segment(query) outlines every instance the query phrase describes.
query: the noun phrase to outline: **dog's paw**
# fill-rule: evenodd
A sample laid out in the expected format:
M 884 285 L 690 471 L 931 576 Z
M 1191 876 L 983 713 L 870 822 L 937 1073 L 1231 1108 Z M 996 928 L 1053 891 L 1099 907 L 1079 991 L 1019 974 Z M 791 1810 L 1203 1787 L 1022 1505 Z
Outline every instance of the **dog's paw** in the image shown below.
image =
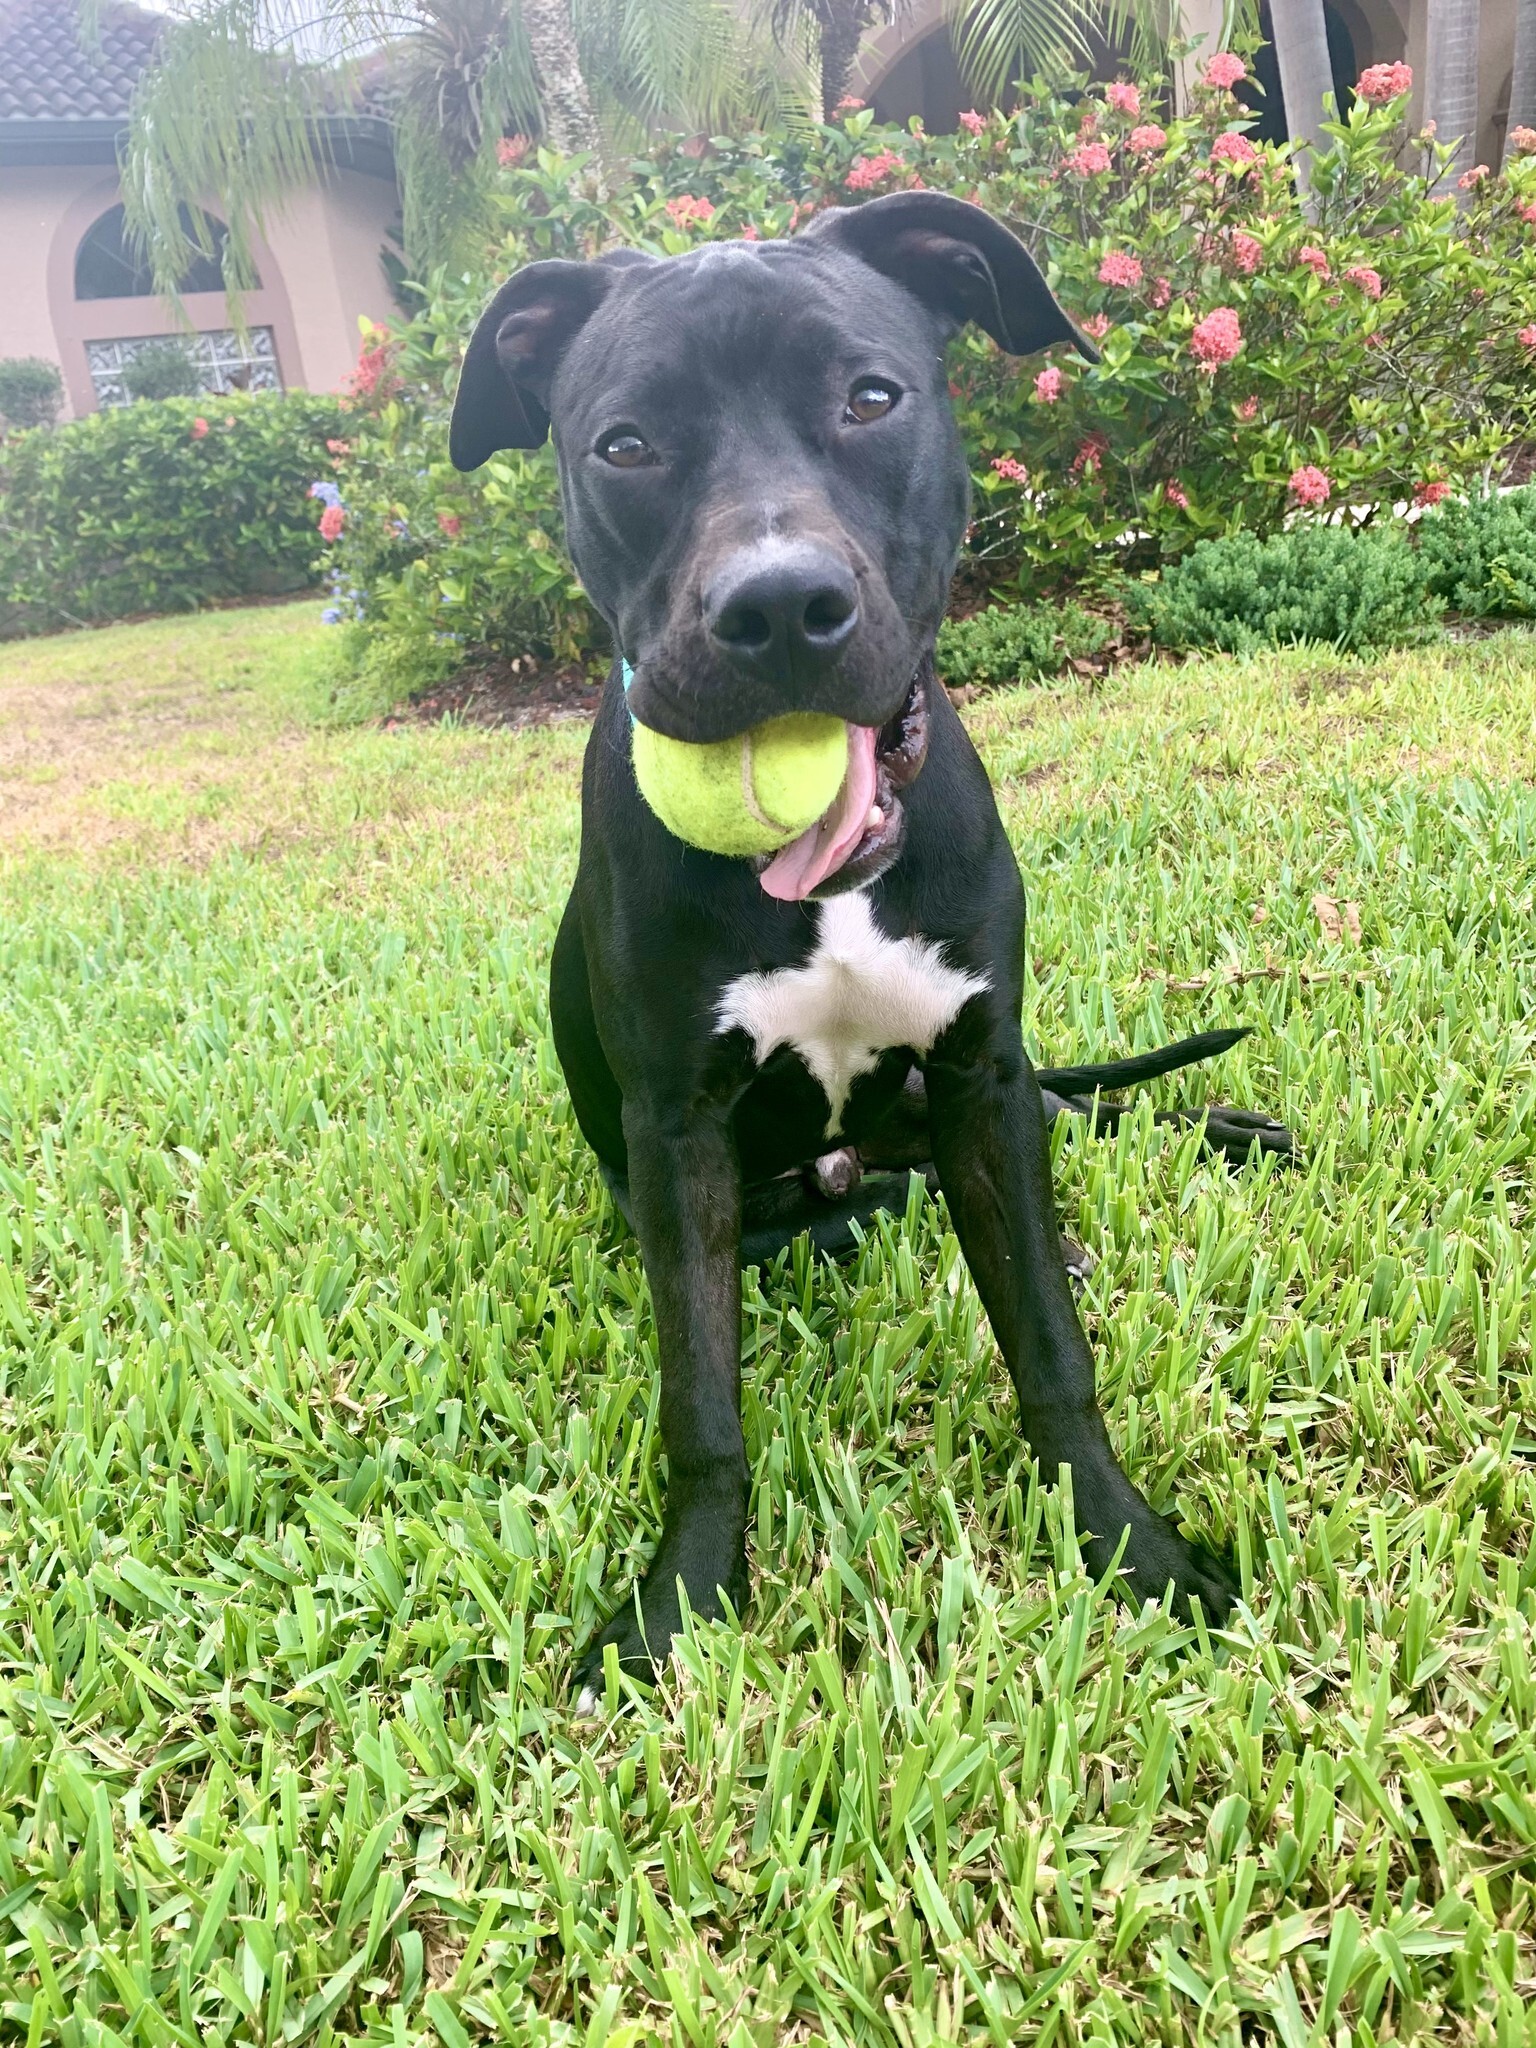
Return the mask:
M 673 1640 L 683 1629 L 677 1565 L 658 1558 L 649 1572 L 579 1657 L 571 1686 L 579 1716 L 598 1713 L 606 1690 L 605 1653 L 610 1642 L 617 1648 L 620 1671 L 642 1681 L 655 1679 L 667 1661 Z M 685 1572 L 682 1576 L 690 1611 L 697 1619 L 718 1620 L 726 1618 L 727 1606 L 738 1615 L 747 1604 L 748 1579 L 744 1555 L 739 1556 L 723 1574 L 718 1571 Z M 722 1575 L 727 1579 L 723 1597 L 718 1583 Z
M 1204 1142 L 1210 1150 L 1221 1153 L 1234 1164 L 1246 1164 L 1256 1143 L 1261 1153 L 1288 1159 L 1294 1156 L 1295 1147 L 1292 1135 L 1286 1126 L 1263 1113 L 1213 1105 L 1204 1112 Z
M 1150 1598 L 1160 1600 L 1172 1587 L 1174 1615 L 1185 1623 L 1192 1618 L 1191 1601 L 1197 1597 L 1207 1623 L 1223 1622 L 1237 1598 L 1240 1588 L 1227 1566 L 1204 1548 L 1181 1535 L 1173 1523 L 1158 1514 L 1127 1485 L 1130 1500 L 1118 1503 L 1119 1529 L 1109 1528 L 1116 1515 L 1081 1517 L 1096 1532 L 1085 1541 L 1084 1551 L 1091 1570 L 1102 1577 L 1120 1546 L 1121 1532 L 1130 1527 L 1118 1568 L 1118 1578 L 1138 1604 Z

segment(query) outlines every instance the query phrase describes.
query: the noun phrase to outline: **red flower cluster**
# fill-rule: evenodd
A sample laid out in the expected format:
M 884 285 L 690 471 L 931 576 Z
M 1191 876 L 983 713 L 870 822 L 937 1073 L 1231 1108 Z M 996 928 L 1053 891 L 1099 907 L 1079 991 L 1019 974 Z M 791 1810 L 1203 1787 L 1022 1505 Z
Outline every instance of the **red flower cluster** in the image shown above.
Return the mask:
M 1099 142 L 1088 142 L 1081 145 L 1066 157 L 1065 166 L 1080 176 L 1092 176 L 1107 172 L 1111 167 L 1110 152 L 1104 144 Z
M 1379 300 L 1382 295 L 1383 283 L 1379 273 L 1369 266 L 1357 265 L 1346 269 L 1344 273 L 1345 280 L 1355 285 L 1371 300 Z
M 1531 323 L 1517 331 L 1517 340 L 1527 351 L 1536 351 L 1536 323 Z
M 388 329 L 384 327 L 373 327 L 367 333 L 360 349 L 358 359 L 350 380 L 354 397 L 386 399 L 399 387 L 399 378 L 394 365 L 396 345 Z
M 1227 51 L 1214 54 L 1206 65 L 1202 77 L 1202 83 L 1212 88 L 1220 90 L 1230 90 L 1247 76 L 1247 70 L 1244 62 L 1235 52 Z
M 1451 485 L 1445 480 L 1433 480 L 1421 483 L 1415 491 L 1414 502 L 1418 507 L 1428 508 L 1438 504 L 1450 495 Z
M 1079 475 L 1100 464 L 1109 450 L 1109 442 L 1103 434 L 1093 433 L 1086 437 L 1077 450 L 1071 469 L 1072 474 Z
M 1190 337 L 1190 348 L 1201 368 L 1212 372 L 1236 357 L 1242 345 L 1241 328 L 1237 313 L 1229 308 L 1217 308 L 1194 327 Z
M 986 126 L 986 117 L 975 109 L 960 112 L 958 117 L 961 126 L 973 137 L 981 134 Z
M 1410 66 L 1402 62 L 1371 65 L 1362 72 L 1356 89 L 1359 96 L 1370 103 L 1384 103 L 1409 92 L 1413 83 L 1413 74 Z
M 1022 485 L 1028 483 L 1028 472 L 1024 465 L 1015 458 L 1008 456 L 1002 456 L 993 459 L 991 466 L 995 472 L 1006 480 Z
M 498 165 L 504 168 L 515 167 L 523 161 L 532 146 L 531 138 L 521 133 L 511 136 L 503 136 L 497 141 L 496 152 Z
M 1116 111 L 1131 117 L 1138 116 L 1141 110 L 1139 89 L 1133 82 L 1117 80 L 1110 83 L 1105 91 L 1108 105 Z
M 715 211 L 713 203 L 706 197 L 683 194 L 665 202 L 665 210 L 676 225 L 682 227 L 694 222 L 705 224 L 713 218 Z
M 906 162 L 896 151 L 884 150 L 873 156 L 858 159 L 851 167 L 844 182 L 846 189 L 853 191 L 869 190 L 891 176 L 906 169 Z
M 1246 136 L 1234 131 L 1227 131 L 1218 136 L 1212 145 L 1211 160 L 1213 164 L 1231 164 L 1237 175 L 1244 175 L 1250 166 L 1259 159 L 1260 151 Z
M 1139 258 L 1126 252 L 1113 251 L 1106 254 L 1100 263 L 1097 274 L 1100 283 L 1133 290 L 1142 283 L 1143 267 Z
M 189 429 L 190 436 L 195 440 L 200 440 L 208 435 L 209 425 L 206 419 L 199 416 L 194 418 Z
M 1313 465 L 1306 465 L 1297 469 L 1289 479 L 1289 489 L 1299 504 L 1316 507 L 1327 503 L 1331 493 L 1331 482 L 1325 472 Z
M 1536 200 L 1518 205 L 1516 210 L 1520 218 L 1529 224 L 1536 225 Z
M 440 512 L 437 516 L 437 522 L 444 535 L 450 539 L 457 539 L 462 531 L 462 520 L 458 515 Z
M 344 529 L 346 518 L 345 509 L 338 504 L 328 504 L 322 511 L 319 522 L 319 532 L 324 541 L 331 543 L 339 539 Z
M 1038 374 L 1035 380 L 1035 391 L 1037 399 L 1043 403 L 1053 403 L 1058 401 L 1062 394 L 1064 384 L 1063 373 L 1058 367 L 1050 366 Z
M 1127 139 L 1127 146 L 1135 154 L 1147 154 L 1163 148 L 1167 141 L 1166 131 L 1155 124 L 1144 124 L 1133 129 Z

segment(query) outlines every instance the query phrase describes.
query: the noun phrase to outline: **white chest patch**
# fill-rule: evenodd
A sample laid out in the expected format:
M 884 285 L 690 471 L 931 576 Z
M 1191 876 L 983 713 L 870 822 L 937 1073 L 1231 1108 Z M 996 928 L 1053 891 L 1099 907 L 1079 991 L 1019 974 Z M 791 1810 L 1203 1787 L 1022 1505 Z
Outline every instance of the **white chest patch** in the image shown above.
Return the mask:
M 874 1069 L 883 1050 L 904 1045 L 924 1054 L 969 998 L 988 989 L 987 978 L 950 968 L 936 944 L 918 937 L 888 938 L 878 930 L 864 894 L 853 892 L 820 905 L 817 947 L 801 967 L 741 975 L 724 989 L 717 1010 L 717 1030 L 743 1029 L 751 1036 L 759 1065 L 785 1044 L 797 1051 L 828 1097 L 827 1137 L 837 1134 L 853 1080 Z

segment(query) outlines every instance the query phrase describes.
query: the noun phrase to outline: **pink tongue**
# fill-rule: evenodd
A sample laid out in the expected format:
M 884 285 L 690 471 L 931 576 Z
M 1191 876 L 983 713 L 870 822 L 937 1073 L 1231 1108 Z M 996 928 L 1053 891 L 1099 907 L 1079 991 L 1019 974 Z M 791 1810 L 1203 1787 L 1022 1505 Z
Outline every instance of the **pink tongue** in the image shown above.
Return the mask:
M 839 795 L 820 820 L 778 853 L 760 876 L 761 886 L 771 897 L 788 902 L 804 901 L 817 886 L 840 867 L 862 838 L 876 789 L 875 749 L 879 729 L 850 725 L 848 769 Z

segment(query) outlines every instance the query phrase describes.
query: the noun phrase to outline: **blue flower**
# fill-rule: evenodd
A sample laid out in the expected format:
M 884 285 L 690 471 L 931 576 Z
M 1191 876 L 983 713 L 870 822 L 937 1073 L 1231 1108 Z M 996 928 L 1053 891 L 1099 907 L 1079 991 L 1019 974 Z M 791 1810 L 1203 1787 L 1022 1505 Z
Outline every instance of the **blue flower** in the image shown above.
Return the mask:
M 315 481 L 309 486 L 308 495 L 311 499 L 319 500 L 328 507 L 339 507 L 341 503 L 340 489 L 334 481 Z
M 322 611 L 321 618 L 321 623 L 328 626 L 336 625 L 343 622 L 343 613 L 339 607 L 329 606 Z

